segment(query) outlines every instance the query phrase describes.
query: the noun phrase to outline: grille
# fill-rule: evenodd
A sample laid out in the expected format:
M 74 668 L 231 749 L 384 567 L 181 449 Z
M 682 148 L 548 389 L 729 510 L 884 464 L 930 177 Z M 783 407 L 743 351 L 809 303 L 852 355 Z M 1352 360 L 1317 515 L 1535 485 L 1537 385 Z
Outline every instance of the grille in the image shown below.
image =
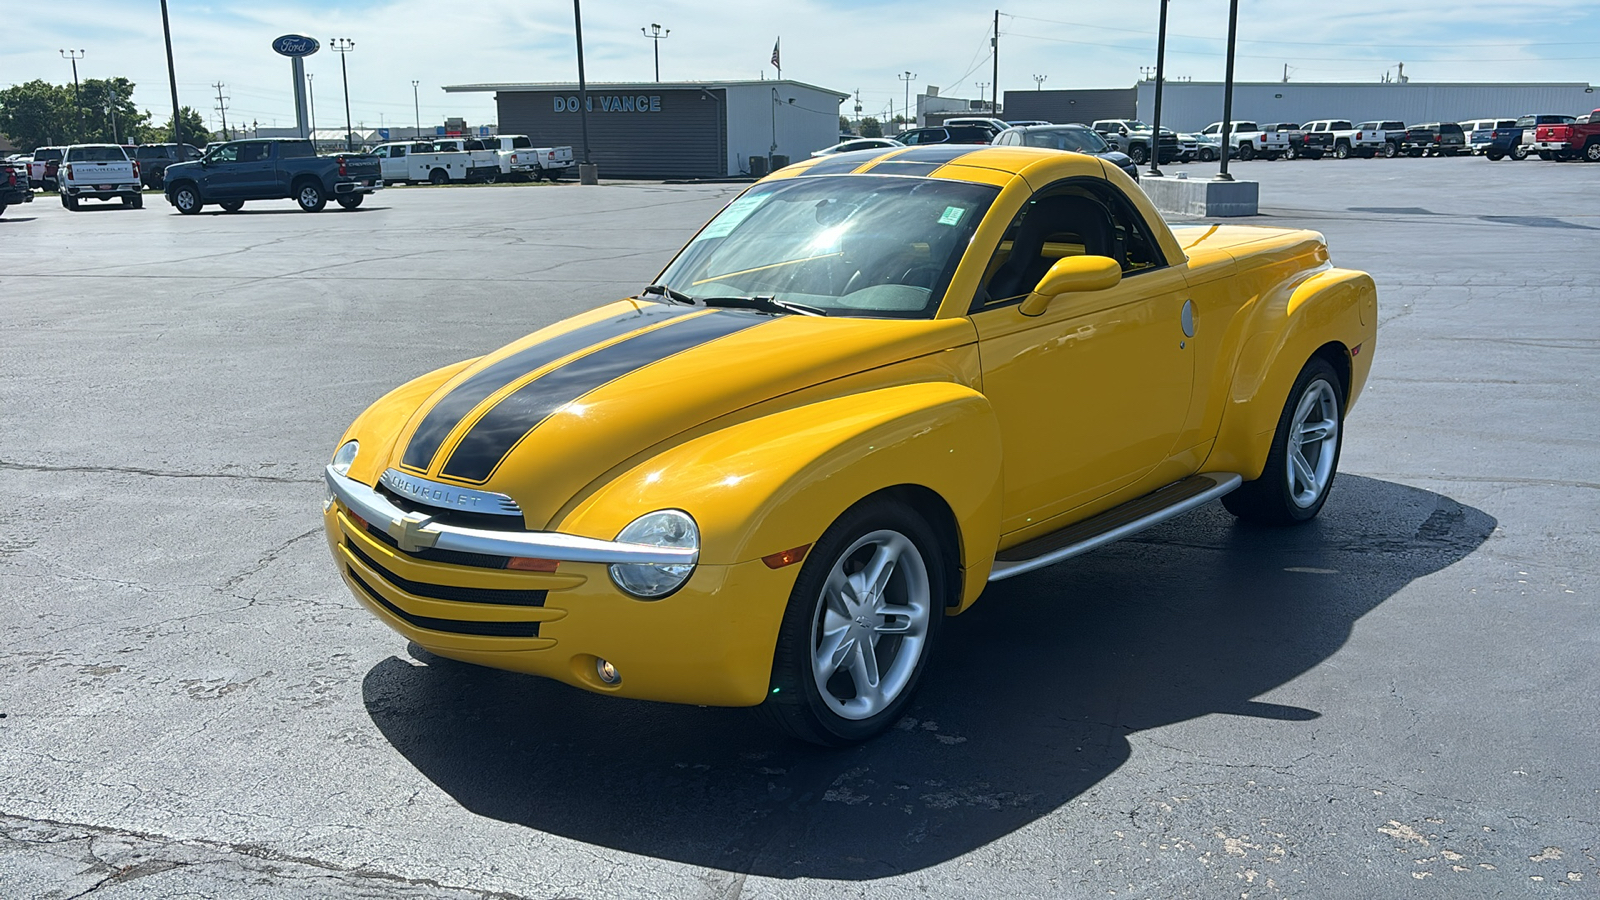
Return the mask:
M 448 601 L 500 605 L 512 605 L 534 607 L 543 607 L 548 593 L 544 590 L 513 590 L 472 588 L 411 581 L 389 571 L 351 542 L 346 541 L 345 547 L 372 570 L 397 587 L 416 596 Z
M 372 600 L 406 622 L 419 628 L 449 633 L 501 637 L 539 637 L 540 622 L 485 622 L 444 619 L 414 615 L 401 609 L 383 597 L 369 585 L 352 569 L 347 569 L 350 577 Z
M 392 536 L 376 527 L 368 527 L 365 533 L 396 551 L 419 559 L 453 565 L 458 565 L 492 569 L 504 569 L 508 566 L 509 557 L 473 553 L 432 548 L 423 548 L 410 552 L 400 550 L 398 543 Z

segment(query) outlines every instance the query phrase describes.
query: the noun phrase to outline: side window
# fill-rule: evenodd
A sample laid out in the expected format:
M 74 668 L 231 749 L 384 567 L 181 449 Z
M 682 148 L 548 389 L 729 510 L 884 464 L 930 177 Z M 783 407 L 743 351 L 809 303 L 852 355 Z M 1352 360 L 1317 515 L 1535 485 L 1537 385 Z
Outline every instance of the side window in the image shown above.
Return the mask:
M 214 162 L 231 163 L 239 161 L 239 153 L 242 145 L 236 144 L 228 144 L 217 147 L 210 155 L 210 159 Z
M 914 145 L 918 144 L 918 132 L 914 131 L 907 131 L 898 136 L 898 140 L 907 145 Z
M 531 149 L 532 145 L 531 140 L 525 137 L 517 137 L 512 140 L 513 149 Z
M 1093 179 L 1079 179 L 1038 192 L 1012 220 L 985 272 L 984 282 L 973 302 L 973 310 L 1016 302 L 1028 295 L 1058 259 L 1082 255 L 1106 256 L 1117 261 L 1127 277 L 1167 265 L 1152 235 L 1136 208 L 1116 188 Z
M 252 142 L 241 145 L 238 157 L 238 161 L 242 163 L 263 161 L 270 158 L 268 145 L 256 142 Z

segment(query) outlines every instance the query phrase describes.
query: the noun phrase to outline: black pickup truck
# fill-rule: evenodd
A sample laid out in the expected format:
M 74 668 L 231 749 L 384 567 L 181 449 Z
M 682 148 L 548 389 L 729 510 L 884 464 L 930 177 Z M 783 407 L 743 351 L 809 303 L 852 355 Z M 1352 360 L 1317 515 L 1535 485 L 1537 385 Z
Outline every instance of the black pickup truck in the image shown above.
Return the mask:
M 31 202 L 34 198 L 29 179 L 28 166 L 24 163 L 9 163 L 0 161 L 0 214 L 1 216 L 10 204 Z
M 347 210 L 358 208 L 367 194 L 383 189 L 379 159 L 370 155 L 352 154 L 318 157 L 310 141 L 291 139 L 253 139 L 221 143 L 211 147 L 199 161 L 173 164 L 166 168 L 164 192 L 169 203 L 185 215 L 198 213 L 207 204 L 214 203 L 230 213 L 239 210 L 249 200 L 294 199 L 305 212 L 322 211 L 330 197 Z

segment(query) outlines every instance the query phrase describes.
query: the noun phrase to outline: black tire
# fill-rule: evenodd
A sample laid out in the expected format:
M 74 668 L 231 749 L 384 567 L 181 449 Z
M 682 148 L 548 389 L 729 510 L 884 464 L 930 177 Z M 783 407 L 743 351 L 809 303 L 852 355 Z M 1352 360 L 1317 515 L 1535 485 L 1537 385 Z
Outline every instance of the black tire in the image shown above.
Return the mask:
M 448 183 L 450 179 L 448 174 L 444 169 L 436 168 L 430 172 L 428 180 L 430 184 L 437 185 L 443 185 Z
M 8 203 L 4 201 L 0 201 L 0 216 L 3 216 L 5 212 L 8 207 Z
M 1556 157 L 1554 153 L 1550 151 L 1542 151 L 1537 151 L 1538 158 L 1544 161 L 1552 161 L 1556 159 Z
M 1341 141 L 1337 143 L 1334 149 L 1333 154 L 1336 159 L 1347 159 L 1351 154 L 1350 145 L 1346 142 Z
M 128 196 L 123 199 L 124 207 L 132 209 L 142 209 L 143 205 L 143 200 L 142 195 L 135 194 Z
M 1221 498 L 1228 511 L 1244 520 L 1262 524 L 1285 525 L 1301 524 L 1314 518 L 1323 506 L 1335 480 L 1342 442 L 1345 402 L 1344 388 L 1332 365 L 1321 357 L 1314 357 L 1303 368 L 1291 389 L 1273 436 L 1273 443 L 1261 476 Z M 1332 448 L 1326 447 L 1327 439 L 1317 439 L 1316 461 L 1306 460 L 1304 454 L 1291 450 L 1291 430 L 1303 404 L 1323 407 L 1319 414 L 1331 414 L 1334 432 Z M 1291 483 L 1289 470 L 1292 451 L 1319 474 L 1325 463 L 1328 470 L 1318 489 L 1297 494 Z
M 1425 151 L 1421 148 L 1413 148 L 1406 152 L 1412 158 L 1420 158 L 1425 155 Z
M 1132 162 L 1136 165 L 1143 165 L 1148 159 L 1148 153 L 1145 147 L 1141 145 L 1134 145 L 1129 148 L 1128 154 Z
M 1583 154 L 1583 160 L 1590 162 L 1600 162 L 1600 140 L 1591 140 L 1584 149 Z
M 204 205 L 200 194 L 196 186 L 190 183 L 184 183 L 172 190 L 170 195 L 173 205 L 181 214 L 190 215 L 199 213 Z
M 338 196 L 336 201 L 344 210 L 353 210 L 358 208 L 363 202 L 365 194 L 359 193 L 353 193 Z
M 769 691 L 755 714 L 769 726 L 801 740 L 827 746 L 842 746 L 867 740 L 898 723 L 911 701 L 932 653 L 954 585 L 945 564 L 947 551 L 935 530 L 911 508 L 885 498 L 872 498 L 856 505 L 839 517 L 812 547 L 794 587 L 780 627 Z M 867 637 L 866 621 L 885 621 L 865 612 L 853 623 L 828 607 L 823 591 L 836 565 L 847 572 L 854 566 L 865 566 L 863 554 L 871 555 L 873 544 L 857 545 L 884 536 L 905 548 L 881 594 L 905 602 L 897 608 L 915 609 L 917 585 L 925 585 L 925 626 L 921 636 L 880 633 L 870 655 L 881 686 L 887 681 L 899 682 L 895 693 L 876 714 L 859 718 L 839 714 L 832 704 L 846 705 L 864 700 L 860 694 L 841 700 L 832 692 L 854 687 L 855 677 L 842 664 L 823 682 L 831 693 L 825 699 L 813 670 L 813 653 L 819 642 L 829 638 L 819 630 L 830 619 L 851 631 L 837 641 L 842 650 L 836 659 L 852 659 L 853 636 Z M 901 652 L 915 652 L 915 658 L 902 658 Z M 906 645 L 911 638 L 920 641 L 913 648 Z M 907 627 L 915 626 L 907 616 Z
M 244 207 L 246 201 L 240 200 L 219 201 L 219 206 L 225 211 L 230 213 L 237 212 Z
M 1520 143 L 1511 149 L 1510 156 L 1517 161 L 1525 160 L 1529 155 L 1530 151 L 1527 145 Z
M 312 179 L 301 182 L 294 187 L 294 198 L 302 210 L 308 212 L 319 212 L 326 206 L 327 198 L 322 186 Z
M 78 199 L 66 193 L 61 193 L 60 196 L 63 207 L 70 211 L 79 211 L 80 207 Z
M 1505 158 L 1505 153 L 1489 151 L 1485 153 L 1486 158 L 1491 161 L 1498 161 Z
M 1248 161 L 1253 159 L 1256 154 L 1252 144 L 1247 143 L 1239 145 L 1238 152 L 1238 158 L 1242 161 Z
M 1394 142 L 1390 141 L 1386 141 L 1382 149 L 1382 155 L 1386 158 L 1395 158 L 1399 153 L 1399 146 Z
M 1209 148 L 1204 148 L 1199 151 L 1198 155 L 1199 161 L 1208 163 L 1211 162 L 1216 161 L 1218 155 Z
M 1283 159 L 1292 161 L 1299 158 L 1299 153 L 1292 145 L 1281 154 Z

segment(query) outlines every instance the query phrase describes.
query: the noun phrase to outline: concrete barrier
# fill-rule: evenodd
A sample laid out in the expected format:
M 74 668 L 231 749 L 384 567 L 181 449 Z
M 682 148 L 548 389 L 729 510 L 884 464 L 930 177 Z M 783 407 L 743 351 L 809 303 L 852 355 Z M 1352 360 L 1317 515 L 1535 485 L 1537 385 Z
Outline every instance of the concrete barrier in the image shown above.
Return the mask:
M 1259 183 L 1251 181 L 1221 181 L 1209 178 L 1150 177 L 1143 176 L 1139 184 L 1161 212 L 1212 218 L 1258 215 Z

